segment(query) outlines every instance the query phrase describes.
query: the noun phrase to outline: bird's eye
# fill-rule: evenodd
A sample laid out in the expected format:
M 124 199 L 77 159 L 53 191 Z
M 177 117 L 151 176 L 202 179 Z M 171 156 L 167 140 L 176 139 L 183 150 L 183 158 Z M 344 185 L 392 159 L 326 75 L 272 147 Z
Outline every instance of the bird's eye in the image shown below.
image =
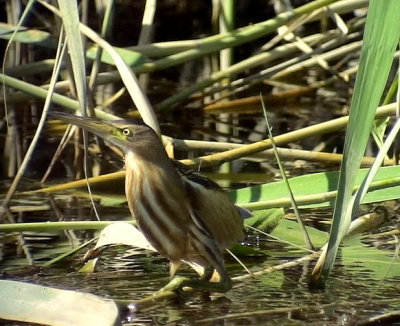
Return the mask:
M 128 136 L 131 135 L 131 130 L 127 128 L 126 128 L 122 130 L 122 132 L 124 136 Z

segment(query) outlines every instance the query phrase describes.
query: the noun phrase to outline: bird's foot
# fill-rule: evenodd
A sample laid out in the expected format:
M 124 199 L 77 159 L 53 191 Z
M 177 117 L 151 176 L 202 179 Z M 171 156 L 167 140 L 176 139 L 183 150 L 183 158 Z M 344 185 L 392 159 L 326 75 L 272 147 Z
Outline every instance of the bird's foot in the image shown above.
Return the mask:
M 222 293 L 226 292 L 232 288 L 232 280 L 229 278 L 224 278 L 217 282 L 211 282 L 207 280 L 199 279 L 193 279 L 189 280 L 187 284 L 183 285 L 186 286 L 191 287 L 196 289 L 201 290 L 212 292 L 217 292 Z
M 185 277 L 174 277 L 174 278 L 170 280 L 170 282 L 159 290 L 157 291 L 156 295 L 167 292 L 174 292 L 180 295 L 184 294 L 183 287 L 187 285 L 185 284 L 190 281 L 190 279 Z
M 232 282 L 230 278 L 224 278 L 217 282 L 211 282 L 207 280 L 203 279 L 191 279 L 184 277 L 175 277 L 165 286 L 156 293 L 159 294 L 168 291 L 174 292 L 181 296 L 185 296 L 185 292 L 182 288 L 187 287 L 197 290 L 202 290 L 212 292 L 222 292 L 220 293 L 226 292 L 232 288 Z

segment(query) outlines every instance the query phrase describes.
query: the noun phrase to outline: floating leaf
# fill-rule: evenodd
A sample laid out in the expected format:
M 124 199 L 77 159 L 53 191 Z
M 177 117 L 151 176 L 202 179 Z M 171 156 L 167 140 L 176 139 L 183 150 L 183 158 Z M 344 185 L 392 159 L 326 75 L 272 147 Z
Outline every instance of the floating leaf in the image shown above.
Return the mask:
M 305 208 L 333 206 L 335 196 L 331 193 L 337 189 L 339 173 L 337 171 L 329 172 L 317 173 L 296 177 L 289 179 L 289 183 L 296 199 L 300 199 L 298 205 Z M 290 202 L 287 192 L 287 188 L 283 181 L 279 181 L 271 183 L 244 188 L 229 193 L 229 195 L 235 203 L 240 204 L 256 203 L 265 201 L 265 205 L 260 205 L 260 207 L 286 207 L 290 206 Z M 400 176 L 400 166 L 381 167 L 374 179 L 374 182 L 381 181 L 380 187 L 369 192 L 365 197 L 363 203 L 367 203 L 383 201 L 398 198 L 400 191 L 399 180 L 396 176 Z M 367 173 L 368 169 L 359 169 L 356 174 L 356 184 L 360 184 Z M 252 209 L 261 209 L 256 206 L 243 205 Z
M 245 224 L 253 227 L 265 232 L 270 233 L 277 226 L 284 215 L 284 212 L 282 208 L 276 209 L 261 210 L 253 212 L 253 217 L 249 218 L 245 220 Z
M 277 238 L 289 243 L 293 244 L 297 246 L 304 247 L 304 236 L 296 222 L 285 219 L 283 219 L 279 224 L 277 228 L 273 230 L 274 231 L 270 234 Z M 320 231 L 314 228 L 310 227 L 306 227 L 307 230 L 311 238 L 314 245 L 320 247 L 324 245 L 328 238 L 328 234 L 326 232 Z
M 123 245 L 135 247 L 153 251 L 156 251 L 151 245 L 140 231 L 136 227 L 129 223 L 125 222 L 116 222 L 109 225 L 102 230 L 98 240 L 95 247 L 86 254 L 87 259 L 91 259 L 80 269 L 80 272 L 91 273 L 94 271 L 99 255 L 104 248 L 111 245 Z
M 0 297 L 0 318 L 4 319 L 49 325 L 63 326 L 78 325 L 82 326 L 103 325 L 105 326 L 117 324 L 119 320 L 118 308 L 112 300 L 107 300 L 91 294 L 74 291 L 57 289 L 43 286 L 20 282 L 5 280 L 0 280 L 0 287 L 2 295 Z
M 345 265 L 350 265 L 352 266 L 357 265 L 364 270 L 368 270 L 372 272 L 377 279 L 381 279 L 384 277 L 400 277 L 400 262 L 398 258 L 394 257 L 395 253 L 393 252 L 380 250 L 363 244 L 360 240 L 360 236 L 353 236 L 349 238 L 346 238 L 343 242 L 344 246 L 341 249 L 341 262 Z

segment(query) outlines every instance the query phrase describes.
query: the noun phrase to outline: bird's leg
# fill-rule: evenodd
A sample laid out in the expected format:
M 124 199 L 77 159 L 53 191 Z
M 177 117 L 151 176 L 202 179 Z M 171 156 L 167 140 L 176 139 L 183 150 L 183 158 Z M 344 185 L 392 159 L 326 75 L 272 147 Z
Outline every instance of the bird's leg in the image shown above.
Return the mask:
M 207 266 L 204 271 L 204 274 L 199 279 L 195 279 L 179 276 L 173 277 L 170 282 L 158 291 L 157 291 L 156 295 L 159 295 L 161 293 L 170 291 L 171 292 L 175 292 L 179 295 L 184 296 L 184 292 L 183 288 L 188 287 L 192 288 L 196 290 L 201 290 L 213 292 L 226 292 L 232 288 L 232 281 L 226 271 L 220 271 L 220 280 L 217 282 L 211 282 L 210 280 L 214 272 L 214 268 L 211 266 Z
M 210 281 L 211 277 L 212 277 L 214 272 L 214 268 L 213 267 L 209 265 L 210 266 L 208 266 L 204 268 L 204 272 L 202 276 L 201 275 L 200 279 L 206 281 Z
M 232 288 L 232 281 L 227 273 L 221 276 L 221 280 L 217 282 L 213 282 L 209 281 L 213 273 L 213 269 L 211 269 L 211 274 L 207 269 L 202 278 L 198 279 L 190 279 L 182 280 L 180 284 L 181 289 L 184 287 L 190 287 L 194 289 L 207 291 L 214 292 L 222 292 L 220 293 L 226 292 Z M 207 276 L 208 278 L 204 277 Z
M 190 282 L 190 278 L 178 276 L 173 278 L 168 282 L 168 284 L 163 287 L 159 290 L 157 291 L 155 295 L 157 295 L 163 292 L 175 292 L 179 294 L 183 294 L 184 293 L 182 289 L 189 280 Z
M 219 282 L 210 282 L 209 280 L 211 277 L 214 270 L 213 268 L 207 268 L 204 275 L 199 279 L 193 279 L 185 277 L 175 277 L 165 286 L 156 292 L 159 294 L 162 292 L 170 291 L 175 292 L 180 295 L 184 295 L 183 287 L 188 287 L 192 288 L 196 290 L 201 290 L 213 292 L 226 292 L 232 288 L 232 281 L 227 273 L 223 274 Z

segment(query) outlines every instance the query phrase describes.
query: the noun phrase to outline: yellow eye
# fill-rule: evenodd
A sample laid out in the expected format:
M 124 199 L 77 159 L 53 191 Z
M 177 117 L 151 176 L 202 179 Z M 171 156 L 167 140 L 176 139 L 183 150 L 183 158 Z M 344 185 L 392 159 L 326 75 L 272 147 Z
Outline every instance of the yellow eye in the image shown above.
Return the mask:
M 122 130 L 122 134 L 125 136 L 127 136 L 131 135 L 131 130 L 127 128 L 126 128 Z

